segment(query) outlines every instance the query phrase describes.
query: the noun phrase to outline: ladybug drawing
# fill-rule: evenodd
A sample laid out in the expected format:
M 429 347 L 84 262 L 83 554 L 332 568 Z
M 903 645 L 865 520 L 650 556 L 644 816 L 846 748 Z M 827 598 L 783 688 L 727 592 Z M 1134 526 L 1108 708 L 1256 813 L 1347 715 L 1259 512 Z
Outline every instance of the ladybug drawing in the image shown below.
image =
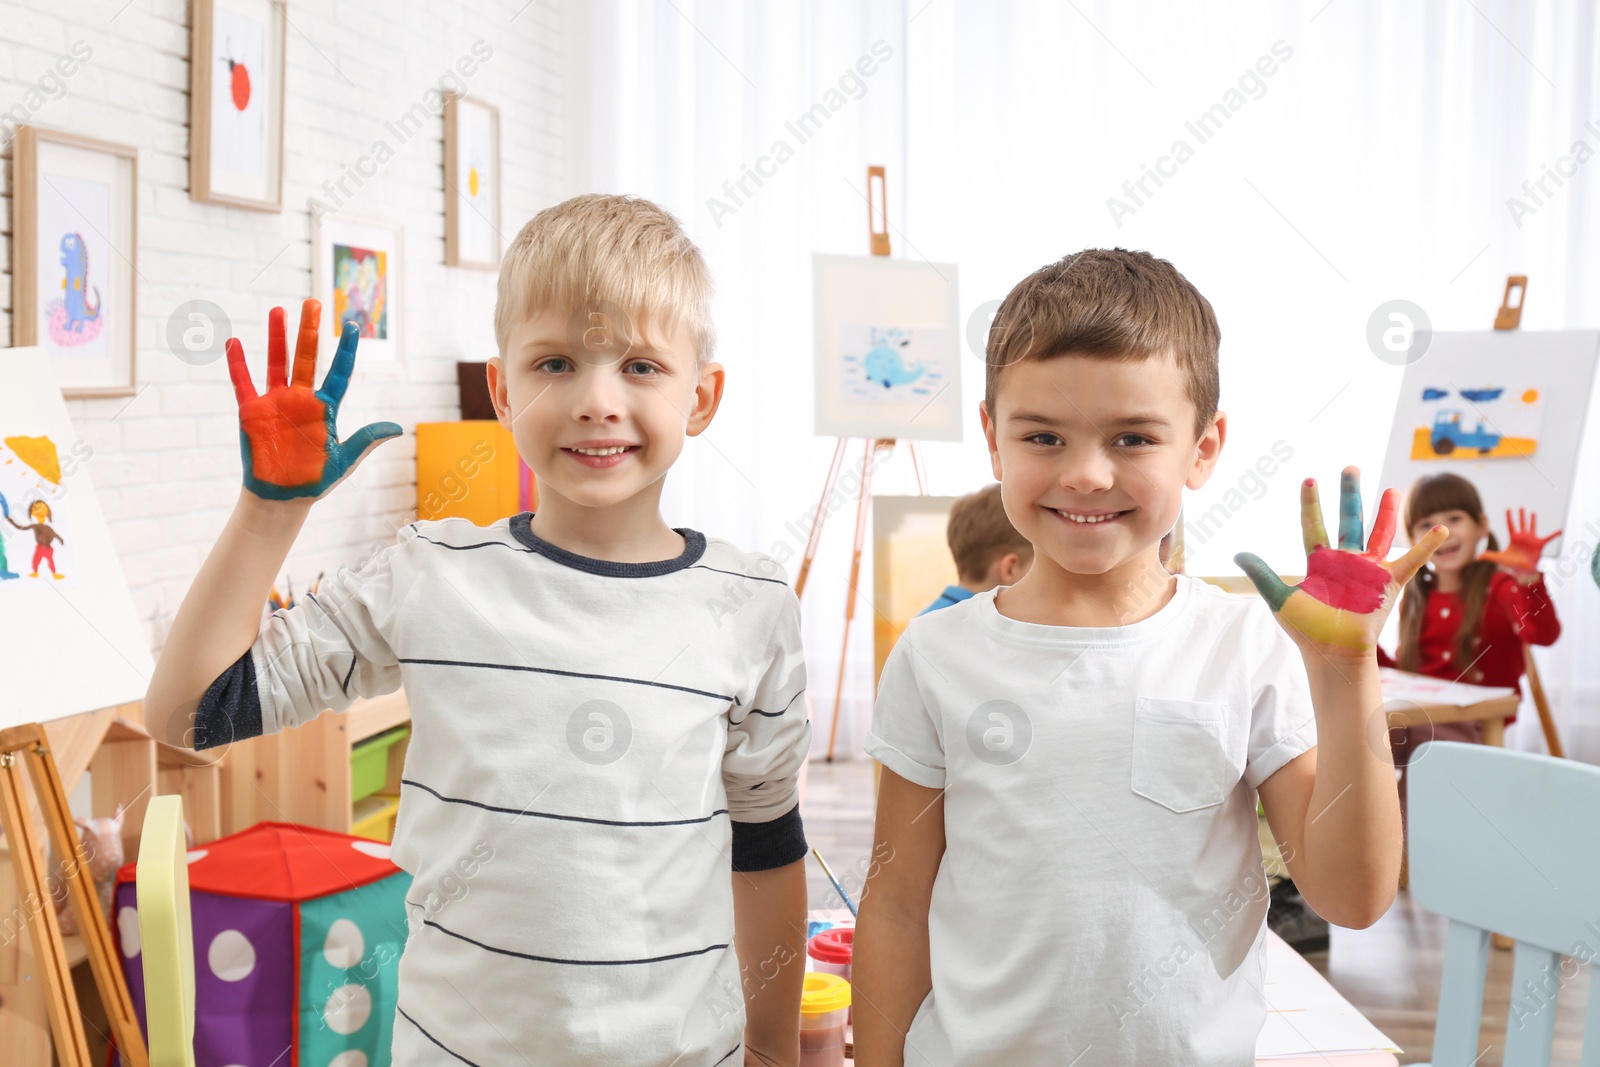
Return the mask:
M 236 61 L 225 55 L 220 61 L 227 64 L 231 75 L 231 96 L 236 109 L 242 112 L 247 108 L 250 99 L 251 85 L 248 71 L 244 63 Z M 231 52 L 231 38 L 226 41 L 228 51 Z

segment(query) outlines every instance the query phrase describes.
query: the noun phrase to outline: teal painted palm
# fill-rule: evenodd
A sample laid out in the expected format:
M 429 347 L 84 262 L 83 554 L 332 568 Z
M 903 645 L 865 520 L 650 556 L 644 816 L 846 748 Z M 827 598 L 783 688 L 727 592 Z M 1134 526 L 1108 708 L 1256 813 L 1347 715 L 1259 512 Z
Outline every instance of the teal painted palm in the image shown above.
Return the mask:
M 273 308 L 269 316 L 267 390 L 257 395 L 238 338 L 229 338 L 226 355 L 239 409 L 244 488 L 267 500 L 319 499 L 344 479 L 378 443 L 404 432 L 396 422 L 376 422 L 363 427 L 342 443 L 336 433 L 337 413 L 353 373 L 359 330 L 355 323 L 346 323 L 331 367 L 320 389 L 313 389 L 321 311 L 320 301 L 309 299 L 303 303 L 292 376 L 288 374 L 284 308 Z

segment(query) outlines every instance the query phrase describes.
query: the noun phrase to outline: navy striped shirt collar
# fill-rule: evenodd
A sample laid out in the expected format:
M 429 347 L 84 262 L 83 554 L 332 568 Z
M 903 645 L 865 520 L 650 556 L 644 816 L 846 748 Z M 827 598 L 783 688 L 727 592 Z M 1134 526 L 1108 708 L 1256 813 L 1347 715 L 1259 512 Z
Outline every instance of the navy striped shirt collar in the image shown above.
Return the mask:
M 529 524 L 534 512 L 524 511 L 509 519 L 510 534 L 522 545 L 562 565 L 598 575 L 614 577 L 649 577 L 669 574 L 686 568 L 698 562 L 705 552 L 706 540 L 701 532 L 687 528 L 674 528 L 685 540 L 684 552 L 672 559 L 645 562 L 618 562 L 591 558 L 562 548 L 534 534 Z

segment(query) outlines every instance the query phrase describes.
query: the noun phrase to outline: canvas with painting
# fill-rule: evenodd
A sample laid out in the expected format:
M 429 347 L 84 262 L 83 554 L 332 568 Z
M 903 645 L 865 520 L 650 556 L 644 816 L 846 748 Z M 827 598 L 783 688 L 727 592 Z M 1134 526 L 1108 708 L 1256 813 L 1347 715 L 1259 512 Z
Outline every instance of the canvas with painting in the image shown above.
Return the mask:
M 1506 507 L 1521 507 L 1538 516 L 1541 528 L 1561 530 L 1568 521 L 1600 344 L 1596 331 L 1529 331 L 1521 330 L 1434 333 L 1424 356 L 1405 366 L 1379 484 L 1407 491 L 1420 477 L 1448 469 L 1468 479 L 1478 488 L 1491 517 L 1498 517 Z M 1545 547 L 1545 555 L 1559 555 L 1563 545 L 1559 538 Z M 1495 526 L 1503 542 L 1508 532 Z
M 146 634 L 140 624 L 86 466 L 93 449 L 75 433 L 56 381 L 48 345 L 0 350 L 0 364 L 6 368 L 6 387 L 0 390 L 0 680 L 0 729 L 34 721 L 44 721 L 141 699 L 153 668 Z
M 960 364 L 957 322 L 957 273 L 955 265 L 898 260 L 882 256 L 840 256 L 816 254 L 813 265 L 815 433 L 828 436 L 957 441 L 962 439 Z

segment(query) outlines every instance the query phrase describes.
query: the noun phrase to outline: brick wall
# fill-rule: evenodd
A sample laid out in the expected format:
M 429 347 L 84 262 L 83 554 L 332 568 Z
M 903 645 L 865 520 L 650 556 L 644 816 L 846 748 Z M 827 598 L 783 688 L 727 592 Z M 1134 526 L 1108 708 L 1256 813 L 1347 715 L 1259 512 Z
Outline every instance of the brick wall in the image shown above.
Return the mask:
M 468 91 L 500 107 L 504 236 L 508 241 L 528 216 L 559 198 L 562 83 L 559 0 L 426 4 L 419 0 L 296 0 L 288 5 L 283 213 L 268 214 L 192 201 L 188 194 L 190 8 L 184 0 L 69 0 L 58 2 L 0 0 L 0 129 L 5 161 L 0 186 L 0 348 L 12 343 L 12 126 L 20 121 L 138 146 L 137 396 L 68 401 L 76 431 L 93 452 L 88 464 L 153 650 L 159 649 L 183 595 L 237 499 L 241 477 L 236 412 L 224 360 L 197 367 L 175 357 L 166 345 L 167 319 L 184 302 L 203 298 L 222 306 L 243 342 L 258 386 L 264 379 L 266 316 L 281 304 L 296 322 L 300 300 L 311 294 L 311 196 L 342 213 L 404 221 L 405 367 L 398 373 L 357 372 L 339 419 L 341 437 L 377 418 L 397 421 L 409 434 L 381 446 L 334 494 L 316 506 L 285 567 L 298 593 L 318 571 L 357 561 L 408 519 L 416 501 L 412 428 L 417 422 L 456 418 L 455 361 L 493 355 L 494 273 L 444 266 L 443 118 L 430 114 L 420 130 L 401 139 L 388 124 L 435 99 L 440 80 L 466 57 Z M 369 179 L 358 176 L 357 165 L 381 139 L 394 153 Z

